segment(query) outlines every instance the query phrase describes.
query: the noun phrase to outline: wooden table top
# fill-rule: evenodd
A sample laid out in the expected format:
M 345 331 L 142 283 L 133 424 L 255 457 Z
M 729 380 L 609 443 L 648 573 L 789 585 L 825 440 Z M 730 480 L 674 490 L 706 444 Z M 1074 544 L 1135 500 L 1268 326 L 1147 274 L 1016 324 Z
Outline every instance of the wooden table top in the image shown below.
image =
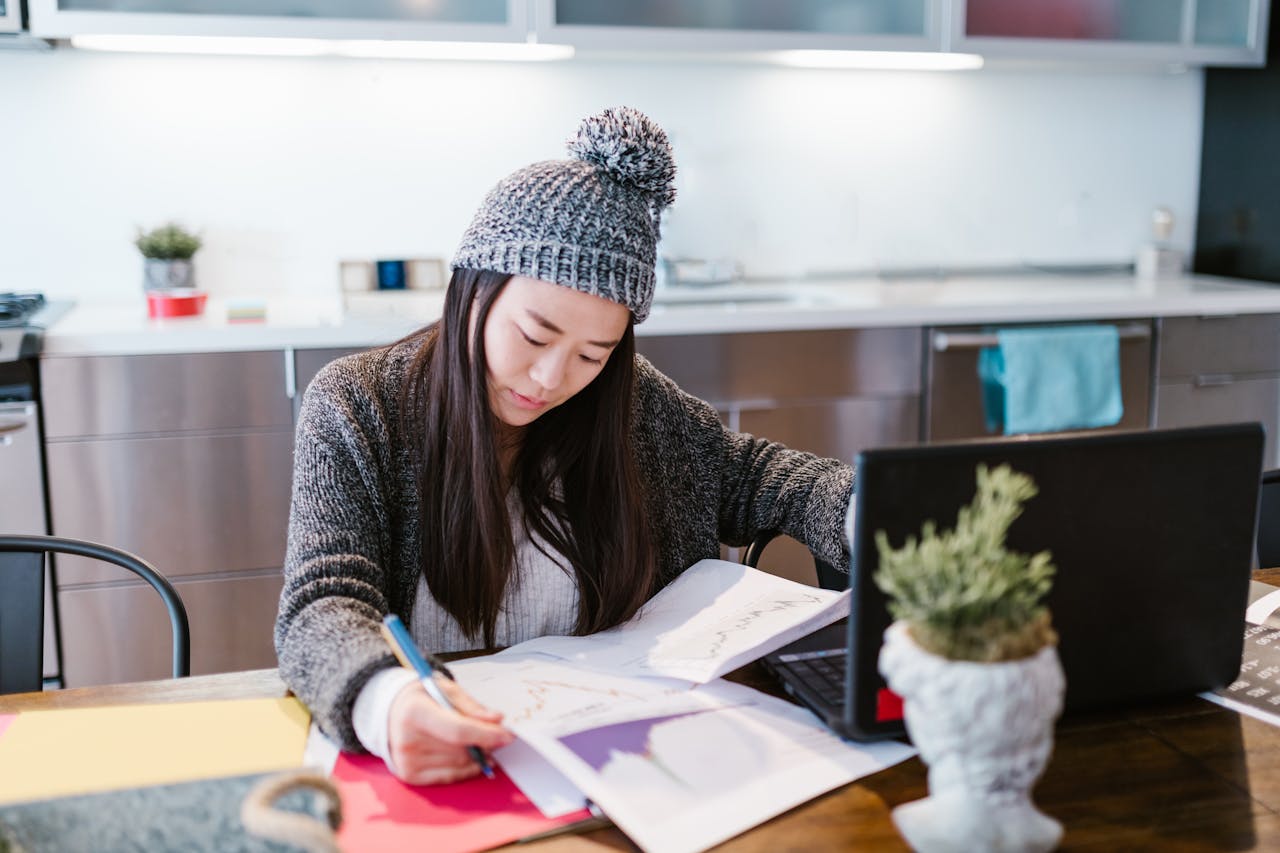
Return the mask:
M 1034 793 L 1038 805 L 1066 826 L 1063 850 L 1280 850 L 1280 729 L 1196 698 L 1159 706 L 1076 718 L 1058 724 L 1053 759 Z M 773 819 L 717 848 L 728 853 L 842 849 L 906 851 L 888 815 L 893 806 L 926 796 L 926 770 L 916 758 L 828 793 Z M 26 710 L 210 699 L 284 696 L 288 692 L 273 669 L 0 697 L 0 713 Z M 576 836 L 565 836 L 519 847 L 532 851 L 635 850 L 630 841 L 613 828 Z M 747 666 L 738 678 L 756 686 L 769 686 L 761 669 Z

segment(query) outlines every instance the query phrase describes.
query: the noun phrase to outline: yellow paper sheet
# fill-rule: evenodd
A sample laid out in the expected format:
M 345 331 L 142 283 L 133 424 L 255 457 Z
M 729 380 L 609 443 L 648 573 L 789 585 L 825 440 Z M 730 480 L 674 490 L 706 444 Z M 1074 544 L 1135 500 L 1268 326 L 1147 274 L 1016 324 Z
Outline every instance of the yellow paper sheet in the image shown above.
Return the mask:
M 310 715 L 296 698 L 216 701 L 21 712 L 0 738 L 0 804 L 93 792 L 259 772 L 301 766 Z

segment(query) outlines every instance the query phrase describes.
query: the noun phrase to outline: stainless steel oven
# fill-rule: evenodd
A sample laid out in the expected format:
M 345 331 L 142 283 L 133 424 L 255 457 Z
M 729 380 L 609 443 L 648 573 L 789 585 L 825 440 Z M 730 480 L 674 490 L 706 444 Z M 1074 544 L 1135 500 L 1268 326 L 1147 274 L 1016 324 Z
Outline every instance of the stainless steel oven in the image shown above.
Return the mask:
M 922 414 L 922 433 L 926 441 L 940 441 L 988 436 L 982 401 L 982 390 L 977 367 L 978 353 L 982 348 L 996 345 L 994 332 L 990 327 L 964 326 L 931 328 L 926 338 L 927 344 L 924 404 Z M 1105 429 L 1146 429 L 1151 422 L 1152 349 L 1153 345 L 1152 323 L 1148 318 L 1095 321 L 1117 326 L 1120 342 L 1121 393 L 1124 412 L 1121 420 L 1116 426 Z
M 49 530 L 39 397 L 39 382 L 37 357 L 44 326 L 53 321 L 68 306 L 48 303 L 40 295 L 0 293 L 0 532 L 18 534 L 47 534 Z M 44 629 L 44 674 L 46 681 L 57 681 L 60 676 L 60 655 L 57 613 L 54 594 L 54 566 L 46 566 Z

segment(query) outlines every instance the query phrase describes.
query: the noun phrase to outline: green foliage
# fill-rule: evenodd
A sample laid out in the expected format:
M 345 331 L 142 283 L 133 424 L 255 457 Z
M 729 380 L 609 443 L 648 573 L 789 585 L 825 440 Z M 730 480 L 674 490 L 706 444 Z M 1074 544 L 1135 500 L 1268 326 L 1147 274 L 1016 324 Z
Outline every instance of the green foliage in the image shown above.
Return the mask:
M 924 523 L 919 541 L 911 535 L 900 549 L 892 549 L 883 530 L 875 534 L 881 564 L 873 580 L 889 597 L 892 616 L 907 623 L 915 640 L 927 650 L 950 659 L 980 661 L 1010 660 L 1028 656 L 1056 640 L 1043 599 L 1051 587 L 1054 568 L 1048 550 L 1030 556 L 1005 549 L 1006 532 L 1022 511 L 1022 504 L 1039 492 L 1031 477 L 1016 471 L 1006 464 L 989 471 L 984 464 L 977 467 L 977 492 L 973 502 L 959 511 L 955 529 L 938 534 L 934 521 Z
M 150 231 L 139 231 L 135 244 L 144 257 L 165 260 L 189 260 L 202 245 L 201 239 L 177 224 L 171 222 Z

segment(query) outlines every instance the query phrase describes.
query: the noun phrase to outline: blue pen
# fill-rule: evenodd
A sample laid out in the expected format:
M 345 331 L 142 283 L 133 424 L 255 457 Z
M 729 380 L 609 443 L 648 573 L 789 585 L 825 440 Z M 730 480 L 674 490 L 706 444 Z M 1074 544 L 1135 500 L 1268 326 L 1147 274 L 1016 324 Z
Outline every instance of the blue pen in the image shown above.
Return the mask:
M 434 676 L 435 672 L 439 670 L 444 677 L 450 677 L 442 665 L 433 667 L 432 663 L 421 654 L 405 626 L 396 614 L 390 614 L 384 617 L 381 629 L 395 655 L 402 665 L 413 670 L 418 676 L 420 682 L 430 697 L 443 708 L 457 711 L 436 682 Z M 494 778 L 494 772 L 482 751 L 477 746 L 471 745 L 466 749 L 487 778 Z

